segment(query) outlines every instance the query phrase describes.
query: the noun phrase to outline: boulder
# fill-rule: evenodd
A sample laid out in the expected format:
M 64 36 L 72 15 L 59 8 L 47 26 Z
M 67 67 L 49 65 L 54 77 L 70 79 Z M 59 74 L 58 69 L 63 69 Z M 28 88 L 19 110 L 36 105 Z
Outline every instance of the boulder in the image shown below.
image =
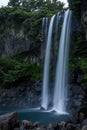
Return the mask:
M 71 123 L 68 123 L 66 127 L 67 130 L 77 130 L 75 125 Z
M 87 125 L 87 118 L 82 122 L 82 126 Z
M 43 128 L 39 127 L 35 130 L 43 130 Z
M 53 124 L 51 123 L 49 124 L 47 129 L 49 130 L 53 130 Z
M 0 116 L 0 129 L 3 130 L 12 130 L 17 127 L 19 126 L 19 122 L 17 113 L 16 112 L 12 112 L 12 113 L 5 114 Z
M 37 128 L 38 126 L 39 128 L 40 124 L 39 122 L 35 122 L 33 126 Z
M 20 130 L 20 128 L 14 128 L 14 130 Z
M 87 125 L 84 125 L 81 130 L 87 130 Z
M 22 126 L 26 129 L 29 129 L 33 127 L 33 126 L 32 122 L 31 122 L 27 120 L 23 120 L 22 122 Z

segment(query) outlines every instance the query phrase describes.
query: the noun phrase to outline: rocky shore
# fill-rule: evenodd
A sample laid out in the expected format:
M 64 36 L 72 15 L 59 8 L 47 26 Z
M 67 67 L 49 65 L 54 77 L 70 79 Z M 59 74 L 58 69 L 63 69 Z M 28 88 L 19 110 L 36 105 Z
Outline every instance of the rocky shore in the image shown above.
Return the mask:
M 79 111 L 78 111 L 77 115 L 78 113 L 78 120 L 77 118 L 76 122 L 74 122 L 70 120 L 53 123 L 50 123 L 46 125 L 45 124 L 41 124 L 38 122 L 37 122 L 31 123 L 33 122 L 26 120 L 22 120 L 20 123 L 18 116 L 19 115 L 15 112 L 10 113 L 6 114 L 0 116 L 0 130 L 87 130 L 87 114 L 84 112 L 87 111 L 87 108 L 85 107 L 83 108 Z
M 52 123 L 47 124 L 47 125 L 39 123 L 40 122 L 34 122 L 34 123 L 30 121 L 26 120 L 24 120 L 20 121 L 18 117 L 18 113 L 16 112 L 14 112 L 3 115 L 0 116 L 0 130 L 87 130 L 87 93 L 87 87 L 80 87 L 79 85 L 75 84 L 71 84 L 69 87 L 69 93 L 67 101 L 67 109 L 71 112 L 73 119 L 71 120 L 64 121 Z M 1 93 L 0 94 L 0 108 L 3 107 L 7 108 L 8 105 L 9 109 L 11 107 L 27 108 L 31 107 L 35 107 L 40 106 L 41 100 L 41 89 L 42 83 L 41 81 L 37 81 L 32 87 L 22 87 L 20 86 L 13 90 L 7 90 Z

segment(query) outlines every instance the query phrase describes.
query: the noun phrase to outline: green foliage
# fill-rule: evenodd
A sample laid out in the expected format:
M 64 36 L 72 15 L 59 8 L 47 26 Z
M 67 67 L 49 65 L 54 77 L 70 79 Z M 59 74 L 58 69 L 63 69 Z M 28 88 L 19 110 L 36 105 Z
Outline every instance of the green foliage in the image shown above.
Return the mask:
M 79 58 L 78 65 L 79 65 L 81 70 L 82 70 L 84 79 L 84 83 L 83 81 L 82 85 L 87 85 L 87 58 L 81 58 L 80 60 Z
M 73 10 L 75 15 L 79 18 L 80 18 L 81 14 L 81 10 L 82 0 L 68 0 L 70 9 L 72 9 Z
M 45 1 L 43 0 L 9 0 L 8 7 L 6 7 L 0 8 L 0 38 L 2 35 L 2 38 L 6 40 L 8 36 L 13 36 L 13 38 L 20 39 L 24 38 L 27 39 L 32 40 L 34 44 L 39 44 L 35 42 L 35 38 L 36 39 L 38 43 L 37 37 L 39 36 L 40 37 L 42 22 L 42 18 L 44 17 L 48 17 L 50 18 L 53 14 L 57 13 L 63 9 L 64 4 L 60 2 L 55 0 L 52 4 L 50 0 Z M 30 84 L 41 78 L 42 74 L 41 76 L 40 68 L 36 65 L 37 64 L 31 65 L 28 61 L 18 60 L 15 58 L 7 58 L 4 57 L 0 58 L 0 85 L 3 86 L 7 86 L 11 85 L 20 84 L 26 81 L 27 82 Z M 33 52 L 35 54 L 37 53 L 35 49 Z M 20 34 L 22 31 L 23 37 Z
M 37 39 L 35 38 L 40 34 L 41 30 L 42 18 L 45 17 L 49 17 L 49 18 L 54 14 L 63 9 L 64 4 L 58 1 L 59 2 L 54 1 L 56 2 L 52 3 L 52 5 L 50 1 L 39 0 L 35 1 L 37 0 L 10 0 L 8 4 L 8 7 L 6 7 L 0 8 L 0 32 L 1 32 L 0 34 L 5 38 L 6 38 L 10 35 L 16 36 L 14 37 L 16 38 L 20 38 L 21 33 L 21 31 L 23 35 L 23 39 L 25 36 L 28 40 L 29 38 L 33 39 Z
M 7 86 L 12 84 L 14 87 L 15 83 L 17 86 L 17 83 L 20 84 L 26 81 L 27 82 L 30 84 L 34 83 L 35 81 L 40 79 L 41 78 L 41 74 L 40 69 L 36 64 L 31 65 L 28 61 L 21 61 L 14 58 L 4 58 L 6 57 L 2 58 L 4 57 L 0 58 L 0 82 L 2 86 Z
M 74 72 L 74 76 L 75 74 L 79 74 L 82 75 L 83 81 L 81 84 L 82 86 L 86 85 L 87 87 L 87 57 L 86 59 L 87 53 L 87 43 L 86 45 L 84 34 L 81 32 L 76 32 L 78 31 L 74 32 L 73 37 L 75 39 L 72 39 L 71 48 L 72 48 L 70 52 L 70 64 L 69 65 L 70 71 Z
M 87 86 L 87 58 L 77 58 L 79 59 L 75 58 L 70 64 L 71 70 L 77 70 L 78 71 L 79 70 L 82 75 L 83 78 L 83 82 L 80 84 L 83 86 Z
M 42 18 L 41 19 L 42 15 L 40 11 L 35 12 L 33 11 L 32 11 L 28 18 L 23 22 L 22 27 L 25 35 L 27 35 L 27 37 L 30 37 L 34 38 L 39 34 L 41 30 L 41 26 Z
M 17 25 L 21 25 L 24 20 L 27 20 L 25 19 L 29 17 L 29 13 L 23 10 L 17 9 L 9 13 L 8 18 L 9 21 L 16 25 L 19 24 Z
M 54 0 L 53 3 L 51 3 L 51 0 L 47 0 L 46 2 L 45 0 L 9 0 L 8 6 L 10 6 L 10 7 L 21 8 L 27 10 L 28 11 L 40 10 L 45 8 L 50 8 L 51 9 L 55 7 L 55 8 L 60 8 L 60 9 L 63 9 L 64 4 L 62 3 L 60 1 Z M 51 6 L 52 8 L 50 8 Z
M 18 7 L 20 6 L 20 0 L 9 0 L 8 4 L 9 6 Z

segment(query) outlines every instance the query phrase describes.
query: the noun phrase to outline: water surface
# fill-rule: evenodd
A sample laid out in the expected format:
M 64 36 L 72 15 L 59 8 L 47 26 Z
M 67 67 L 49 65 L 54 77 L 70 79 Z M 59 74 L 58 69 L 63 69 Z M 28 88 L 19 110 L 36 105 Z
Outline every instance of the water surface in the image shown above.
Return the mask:
M 0 108 L 0 115 L 10 112 L 16 111 L 18 114 L 20 120 L 28 120 L 34 122 L 38 121 L 39 122 L 45 124 L 51 123 L 52 121 L 52 123 L 57 122 L 64 121 L 65 120 L 69 120 L 71 118 L 69 114 L 63 114 L 63 115 L 55 113 L 56 112 L 44 111 L 43 111 L 38 108 L 24 109 L 20 109 L 14 108 L 16 109 L 12 108 L 8 109 L 10 108 Z

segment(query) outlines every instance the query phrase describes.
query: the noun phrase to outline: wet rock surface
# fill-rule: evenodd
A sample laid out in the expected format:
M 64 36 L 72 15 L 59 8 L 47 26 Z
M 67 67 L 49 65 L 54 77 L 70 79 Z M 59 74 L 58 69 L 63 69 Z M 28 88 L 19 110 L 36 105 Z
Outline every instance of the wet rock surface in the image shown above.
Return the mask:
M 26 87 L 20 86 L 12 90 L 6 90 L 2 93 L 0 93 L 0 107 L 5 107 L 9 106 L 8 107 L 27 108 L 36 107 L 41 105 L 41 101 L 42 87 L 42 81 L 37 81 L 34 85 L 30 87 Z M 70 84 L 68 87 L 69 91 L 68 89 L 68 97 L 66 103 L 67 101 L 67 110 L 73 113 L 74 110 L 77 111 L 83 106 L 87 104 L 87 94 L 86 96 L 87 91 L 87 87 L 80 87 L 79 85 L 75 84 Z M 53 97 L 53 90 L 52 88 L 52 93 L 49 95 L 51 100 Z M 51 103 L 52 99 L 49 104 L 50 109 L 52 106 L 52 101 Z
M 86 100 L 87 98 L 86 94 L 87 90 L 87 87 L 81 87 L 77 85 L 73 84 L 74 85 L 70 85 L 69 88 L 69 100 L 68 98 L 69 109 L 75 108 L 75 109 L 79 110 L 79 108 L 80 108 L 86 104 L 87 104 Z
M 19 123 L 18 116 L 16 112 L 11 112 L 13 113 L 10 113 L 3 115 L 0 116 L 0 129 L 3 130 L 12 130 L 17 127 L 19 127 Z
M 32 86 L 30 87 L 26 87 L 20 86 L 12 90 L 6 90 L 2 93 L 0 93 L 0 107 L 8 107 L 6 106 L 11 107 L 20 107 L 25 108 L 40 106 L 41 99 L 41 95 L 42 83 L 39 81 L 37 82 Z
M 48 125 L 41 124 L 38 122 L 36 122 L 32 123 L 31 121 L 23 120 L 20 124 L 19 126 L 18 122 L 18 118 L 17 120 L 16 127 L 10 129 L 9 124 L 8 118 L 6 121 L 4 119 L 4 127 L 2 127 L 2 118 L 0 118 L 0 130 L 87 130 L 87 97 L 86 92 L 87 94 L 87 87 L 81 87 L 75 84 L 72 84 L 68 86 L 69 89 L 68 93 L 69 93 L 67 101 L 67 107 L 68 109 L 71 113 L 73 118 L 70 120 L 62 122 L 52 123 L 46 124 Z M 34 107 L 40 106 L 41 101 L 41 97 L 42 83 L 41 81 L 37 81 L 32 87 L 18 87 L 17 89 L 13 90 L 7 90 L 2 93 L 0 93 L 0 107 L 19 107 L 25 108 Z

